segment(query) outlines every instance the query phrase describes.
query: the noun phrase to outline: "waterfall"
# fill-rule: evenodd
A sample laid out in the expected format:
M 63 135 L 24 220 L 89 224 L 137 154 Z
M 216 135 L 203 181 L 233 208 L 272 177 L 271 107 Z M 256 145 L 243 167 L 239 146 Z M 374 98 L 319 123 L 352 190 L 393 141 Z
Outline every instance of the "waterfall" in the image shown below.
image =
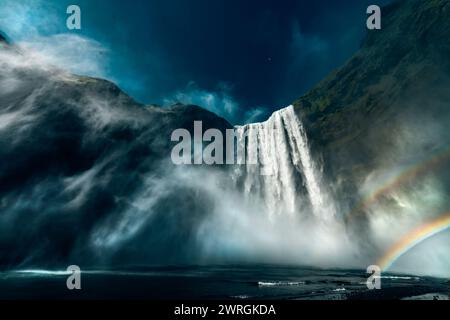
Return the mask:
M 270 215 L 285 213 L 292 215 L 297 214 L 304 198 L 302 188 L 306 189 L 307 197 L 314 215 L 323 218 L 334 214 L 329 196 L 324 190 L 320 173 L 317 169 L 311 155 L 305 130 L 302 123 L 295 114 L 293 105 L 273 113 L 267 121 L 260 123 L 255 123 L 236 127 L 238 142 L 238 146 L 241 146 L 245 153 L 245 167 L 240 166 L 237 170 L 237 177 L 242 183 L 244 192 L 249 196 L 256 194 L 262 197 Z

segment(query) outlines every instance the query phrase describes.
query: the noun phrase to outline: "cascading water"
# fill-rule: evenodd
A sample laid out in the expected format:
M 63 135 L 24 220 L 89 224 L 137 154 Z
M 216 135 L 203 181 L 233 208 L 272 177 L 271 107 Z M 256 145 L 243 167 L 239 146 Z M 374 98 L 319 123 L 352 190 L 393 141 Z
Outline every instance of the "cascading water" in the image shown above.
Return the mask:
M 239 166 L 237 177 L 242 183 L 244 191 L 247 195 L 254 192 L 261 196 L 270 214 L 279 214 L 283 212 L 294 215 L 302 205 L 301 187 L 305 189 L 314 215 L 323 219 L 334 215 L 333 207 L 328 195 L 323 189 L 321 182 L 321 176 L 311 156 L 305 131 L 302 124 L 296 115 L 292 105 L 276 112 L 265 122 L 236 127 L 239 146 L 243 146 L 246 162 L 244 167 Z

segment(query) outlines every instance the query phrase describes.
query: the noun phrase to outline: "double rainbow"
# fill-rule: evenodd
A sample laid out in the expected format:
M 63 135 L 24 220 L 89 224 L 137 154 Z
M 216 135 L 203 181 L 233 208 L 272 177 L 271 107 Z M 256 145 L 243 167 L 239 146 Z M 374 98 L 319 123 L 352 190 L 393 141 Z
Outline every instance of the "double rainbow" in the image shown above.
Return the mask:
M 372 205 L 376 203 L 385 195 L 395 190 L 408 182 L 425 175 L 426 173 L 442 166 L 450 161 L 450 149 L 445 149 L 436 153 L 428 159 L 410 167 L 386 183 L 364 198 L 359 203 L 346 217 L 347 221 L 361 214 Z M 420 243 L 433 236 L 441 232 L 450 228 L 450 212 L 419 227 L 408 233 L 390 248 L 380 259 L 377 264 L 384 271 L 388 270 L 396 260 L 408 251 Z
M 398 175 L 389 180 L 380 187 L 370 194 L 362 199 L 351 211 L 345 218 L 347 220 L 351 219 L 361 214 L 372 205 L 382 198 L 382 196 L 391 192 L 400 187 L 408 182 L 426 174 L 426 173 L 442 166 L 450 161 L 450 149 L 446 149 L 436 153 L 431 157 L 408 168 Z

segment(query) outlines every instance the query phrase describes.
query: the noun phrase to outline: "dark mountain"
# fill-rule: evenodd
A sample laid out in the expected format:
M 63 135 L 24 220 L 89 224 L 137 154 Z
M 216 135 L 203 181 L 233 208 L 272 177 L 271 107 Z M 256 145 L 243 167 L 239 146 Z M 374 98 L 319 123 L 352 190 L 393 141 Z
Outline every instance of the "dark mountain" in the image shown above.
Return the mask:
M 0 49 L 0 213 L 0 265 L 32 264 L 36 261 L 49 265 L 79 254 L 77 247 L 88 257 L 83 263 L 88 263 L 91 251 L 88 244 L 92 242 L 92 233 L 101 224 L 115 228 L 114 219 L 120 220 L 123 214 L 133 203 L 133 196 L 141 192 L 164 194 L 156 207 L 165 204 L 161 214 L 153 219 L 154 223 L 146 231 L 153 235 L 152 239 L 163 242 L 170 237 L 172 245 L 150 245 L 148 241 L 141 245 L 156 255 L 158 250 L 174 250 L 173 255 L 179 257 L 183 253 L 179 243 L 189 243 L 189 224 L 193 223 L 195 213 L 201 214 L 200 210 L 193 209 L 200 200 L 187 202 L 189 191 L 181 192 L 181 186 L 172 186 L 172 190 L 160 190 L 157 182 L 170 170 L 171 132 L 179 127 L 192 130 L 194 120 L 203 121 L 204 130 L 211 128 L 225 129 L 231 127 L 225 120 L 199 107 L 190 105 L 176 105 L 166 108 L 141 105 L 125 94 L 114 84 L 104 80 L 71 75 L 52 67 L 30 62 L 26 54 L 9 46 Z M 169 227 L 166 219 L 175 220 L 180 223 Z M 183 206 L 191 215 L 181 215 Z M 165 257 L 170 260 L 172 255 L 165 253 Z M 133 250 L 140 251 L 135 244 Z M 154 183 L 148 181 L 150 175 Z M 150 190 L 143 190 L 145 185 Z
M 382 29 L 369 31 L 360 48 L 343 67 L 335 71 L 313 89 L 294 103 L 297 112 L 307 124 L 316 154 L 323 157 L 326 174 L 331 179 L 340 183 L 337 189 L 341 199 L 351 196 L 357 197 L 357 190 L 369 173 L 381 167 L 387 168 L 404 165 L 409 161 L 419 161 L 428 157 L 439 150 L 448 148 L 450 140 L 450 132 L 447 128 L 450 120 L 450 0 L 409 0 L 396 2 L 382 9 Z

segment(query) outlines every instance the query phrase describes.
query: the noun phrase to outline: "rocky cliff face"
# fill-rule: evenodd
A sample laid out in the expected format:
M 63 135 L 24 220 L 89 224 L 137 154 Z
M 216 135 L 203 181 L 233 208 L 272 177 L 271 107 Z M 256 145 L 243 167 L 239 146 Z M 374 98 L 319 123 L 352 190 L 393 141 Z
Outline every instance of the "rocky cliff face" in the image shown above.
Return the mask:
M 331 74 L 313 89 L 294 103 L 297 112 L 306 122 L 317 155 L 322 155 L 327 176 L 339 183 L 337 191 L 341 198 L 351 197 L 350 202 L 358 200 L 357 189 L 371 172 L 382 167 L 387 168 L 428 157 L 437 150 L 445 148 L 449 145 L 450 137 L 447 127 L 450 119 L 450 16 L 450 2 L 446 0 L 436 0 L 430 1 L 412 0 L 410 1 L 398 1 L 382 10 L 382 30 L 369 31 L 358 52 L 342 67 Z

